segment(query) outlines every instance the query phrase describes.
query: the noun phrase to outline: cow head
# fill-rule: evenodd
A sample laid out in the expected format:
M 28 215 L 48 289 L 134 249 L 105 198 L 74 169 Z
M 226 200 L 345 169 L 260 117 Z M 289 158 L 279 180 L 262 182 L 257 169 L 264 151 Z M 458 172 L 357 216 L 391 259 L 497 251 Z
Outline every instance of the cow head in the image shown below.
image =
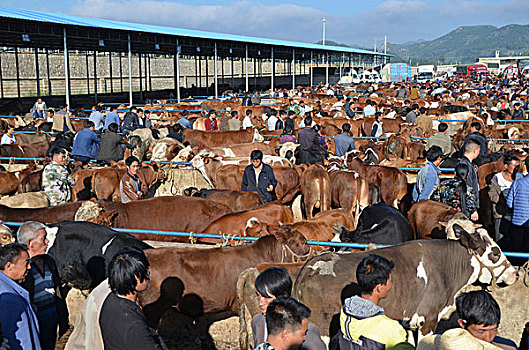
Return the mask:
M 15 242 L 15 238 L 13 237 L 12 232 L 8 227 L 2 224 L 0 224 L 0 246 L 2 246 L 13 243 Z
M 304 260 L 307 260 L 311 256 L 313 252 L 311 248 L 308 244 L 306 238 L 290 224 L 285 224 L 277 228 L 270 230 L 270 232 L 286 249 L 284 258 L 284 262 Z
M 253 138 L 252 142 L 262 142 L 264 141 L 264 137 L 259 133 L 258 129 L 253 129 Z
M 454 231 L 454 226 L 456 224 L 464 230 L 469 233 L 476 233 L 477 229 L 482 227 L 482 225 L 473 223 L 467 216 L 460 212 L 459 212 L 454 215 L 448 221 L 444 222 L 439 222 L 439 224 L 445 228 L 447 239 L 451 239 L 455 240 L 458 239 Z
M 281 158 L 285 158 L 293 164 L 295 164 L 296 160 L 295 156 L 295 152 L 299 145 L 291 142 L 287 142 L 280 146 L 279 151 L 278 153 Z
M 476 230 L 476 233 L 470 233 L 457 224 L 454 224 L 453 229 L 455 237 L 459 239 L 461 243 L 472 255 L 471 261 L 474 271 L 469 281 L 470 284 L 477 280 L 481 283 L 488 284 L 494 281 L 498 283 L 503 282 L 509 285 L 514 283 L 517 278 L 517 271 L 510 263 L 499 247 L 490 237 L 485 229 L 480 228 Z

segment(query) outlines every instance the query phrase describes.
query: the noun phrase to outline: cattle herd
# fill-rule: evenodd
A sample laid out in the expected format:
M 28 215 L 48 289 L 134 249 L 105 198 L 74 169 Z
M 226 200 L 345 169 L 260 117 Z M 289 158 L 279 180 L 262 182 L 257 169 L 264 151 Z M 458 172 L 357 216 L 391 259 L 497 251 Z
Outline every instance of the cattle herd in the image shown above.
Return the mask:
M 46 157 L 51 146 L 58 143 L 71 147 L 72 139 L 51 133 L 49 123 L 31 118 L 1 118 L 0 129 L 15 124 L 17 131 L 36 131 L 32 133 L 16 133 L 17 145 L 0 145 L 0 156 L 5 159 L 0 177 L 0 220 L 7 222 L 39 221 L 48 224 L 49 253 L 56 261 L 62 281 L 74 288 L 89 290 L 105 279 L 106 265 L 114 254 L 124 247 L 133 246 L 144 250 L 151 264 L 151 285 L 140 297 L 149 325 L 155 328 L 163 321 L 165 312 L 170 309 L 197 320 L 209 314 L 238 315 L 242 318 L 240 346 L 252 347 L 243 325 L 258 312 L 253 284 L 257 273 L 267 266 L 286 266 L 294 281 L 293 296 L 312 309 L 311 321 L 318 326 L 323 336 L 331 339 L 336 332 L 336 316 L 354 278 L 355 267 L 368 252 L 329 246 L 326 242 L 360 243 L 391 246 L 377 249 L 376 253 L 394 260 L 393 288 L 382 304 L 389 316 L 424 334 L 435 330 L 442 313 L 453 304 L 455 295 L 463 288 L 475 283 L 511 285 L 517 281 L 518 268 L 512 265 L 493 240 L 494 225 L 490 204 L 483 198 L 477 223 L 447 205 L 430 200 L 413 203 L 411 196 L 417 169 L 426 164 L 425 151 L 426 139 L 436 133 L 441 120 L 449 121 L 452 150 L 441 167 L 453 168 L 472 122 L 480 123 L 489 142 L 490 160 L 478 168 L 480 191 L 486 194 L 491 175 L 502 170 L 503 154 L 510 153 L 525 159 L 528 144 L 520 140 L 529 138 L 529 123 L 498 122 L 506 113 L 493 107 L 476 114 L 476 102 L 486 105 L 495 96 L 487 83 L 453 79 L 442 83 L 407 87 L 421 92 L 411 103 L 419 106 L 432 123 L 430 128 L 405 123 L 409 104 L 405 97 L 396 97 L 399 86 L 392 84 L 363 84 L 344 86 L 299 87 L 295 90 L 262 94 L 262 105 L 245 107 L 237 96 L 173 103 L 165 101 L 143 107 L 153 127 L 134 130 L 128 137 L 139 136 L 143 158 L 139 176 L 156 194 L 151 198 L 124 203 L 120 199 L 120 180 L 126 170 L 123 161 L 104 166 L 92 162 L 87 168 L 72 161 L 68 166 L 77 183 L 72 189 L 72 203 L 48 207 L 41 188 L 42 169 L 50 160 Z M 283 130 L 269 130 L 266 118 L 275 110 L 288 109 L 289 99 L 305 102 L 306 109 L 294 115 L 295 137 L 304 115 L 311 115 L 328 147 L 328 155 L 321 164 L 299 164 L 296 144 L 278 142 Z M 250 152 L 256 148 L 264 152 L 263 162 L 272 166 L 278 184 L 275 190 L 277 200 L 267 203 L 257 193 L 240 191 L 244 169 L 248 165 Z M 344 123 L 350 124 L 357 148 L 341 157 L 335 156 L 334 136 L 339 134 Z M 370 137 L 374 118 L 363 116 L 362 111 L 369 100 L 382 115 L 383 135 L 375 139 Z M 234 110 L 244 117 L 250 109 L 253 128 L 228 132 L 228 122 Z M 181 140 L 166 136 L 182 117 L 194 125 L 180 134 Z M 205 131 L 204 116 L 210 110 L 217 110 L 218 131 Z M 202 182 L 179 181 L 175 174 L 184 172 L 202 178 Z M 515 85 L 492 91 L 507 95 L 524 87 Z M 83 119 L 71 119 L 76 132 L 82 128 Z M 148 230 L 129 234 L 112 228 Z M 155 231 L 185 232 L 182 236 L 161 234 Z M 198 233 L 218 234 L 220 238 L 205 238 Z M 257 237 L 255 241 L 242 242 L 238 237 Z M 454 172 L 446 171 L 440 177 L 452 177 Z M 86 117 L 83 111 L 76 111 L 73 116 Z M 139 154 L 131 147 L 124 154 Z M 430 94 L 442 86 L 443 94 Z M 125 112 L 125 106 L 119 106 L 120 115 Z

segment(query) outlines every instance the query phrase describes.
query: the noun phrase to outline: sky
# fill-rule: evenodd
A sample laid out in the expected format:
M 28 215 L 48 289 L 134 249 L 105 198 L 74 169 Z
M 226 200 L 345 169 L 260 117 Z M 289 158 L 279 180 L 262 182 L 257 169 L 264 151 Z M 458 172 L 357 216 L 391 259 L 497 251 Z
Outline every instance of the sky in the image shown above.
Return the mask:
M 234 34 L 315 43 L 322 39 L 322 19 L 326 17 L 326 40 L 369 48 L 373 48 L 376 40 L 380 46 L 386 35 L 390 43 L 402 43 L 420 40 L 431 40 L 443 35 L 460 26 L 485 24 L 499 26 L 510 24 L 529 24 L 529 0 L 323 0 L 267 0 L 257 1 L 235 0 L 213 1 L 199 0 L 28 0 L 0 0 L 0 6 L 19 8 L 92 17 Z

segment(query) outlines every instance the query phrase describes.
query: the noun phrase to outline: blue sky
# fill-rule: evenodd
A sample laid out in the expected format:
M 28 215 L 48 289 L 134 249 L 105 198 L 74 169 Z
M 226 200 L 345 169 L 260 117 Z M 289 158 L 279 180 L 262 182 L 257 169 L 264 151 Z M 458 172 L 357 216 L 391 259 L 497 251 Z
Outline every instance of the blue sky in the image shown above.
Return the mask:
M 380 44 L 386 34 L 389 42 L 400 43 L 422 39 L 434 39 L 460 26 L 486 24 L 500 26 L 513 23 L 520 24 L 529 24 L 529 0 L 325 0 L 265 0 L 259 1 L 237 0 L 212 1 L 200 0 L 70 0 L 2 0 L 0 4 L 7 7 L 22 8 L 101 18 L 144 23 L 271 38 L 309 42 L 321 41 L 322 33 L 322 18 L 327 17 L 327 39 L 372 48 L 376 39 Z

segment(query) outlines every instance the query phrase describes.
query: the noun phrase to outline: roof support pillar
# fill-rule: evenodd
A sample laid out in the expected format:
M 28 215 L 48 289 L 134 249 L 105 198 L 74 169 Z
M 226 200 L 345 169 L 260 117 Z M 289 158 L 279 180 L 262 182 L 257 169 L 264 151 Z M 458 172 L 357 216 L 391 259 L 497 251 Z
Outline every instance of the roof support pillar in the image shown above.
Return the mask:
M 245 56 L 245 91 L 248 92 L 249 92 L 249 82 L 248 65 L 248 45 L 246 45 Z
M 95 104 L 97 104 L 98 100 L 98 94 L 97 75 L 97 51 L 94 50 L 94 86 L 95 100 Z
M 2 71 L 1 56 L 0 57 L 0 94 L 1 98 L 4 98 L 4 94 L 3 79 Z
M 65 80 L 65 88 L 66 104 L 70 109 L 70 93 L 69 88 L 70 84 L 69 79 L 69 65 L 68 54 L 67 39 L 66 28 L 63 28 L 64 50 L 64 58 Z
M 15 60 L 16 74 L 17 92 L 19 100 L 21 96 L 20 83 L 20 79 L 19 62 L 18 51 L 18 47 L 15 47 Z
M 39 64 L 39 58 L 38 47 L 35 47 L 35 67 L 37 90 L 37 97 L 41 97 L 40 79 Z
M 143 102 L 143 84 L 142 65 L 142 54 L 140 53 L 138 53 L 138 59 L 139 75 L 139 79 L 140 97 L 140 104 L 142 100 Z
M 313 84 L 313 52 L 311 49 L 310 54 L 310 67 L 309 65 L 310 73 L 310 85 L 312 88 Z
M 271 86 L 272 94 L 273 96 L 274 87 L 275 69 L 274 49 L 274 48 L 272 45 L 271 50 Z
M 113 77 L 112 60 L 112 52 L 109 51 L 109 73 L 110 79 L 109 77 L 110 85 L 110 89 L 112 95 L 113 93 Z
M 89 52 L 85 51 L 85 55 L 86 71 L 86 75 L 87 91 L 88 96 L 90 93 L 90 86 L 89 69 L 89 64 L 88 53 Z
M 215 98 L 218 98 L 218 72 L 217 61 L 218 57 L 217 52 L 217 44 L 215 41 L 214 50 L 214 84 L 215 94 Z
M 131 44 L 130 33 L 128 36 L 128 67 L 129 87 L 129 105 L 132 106 L 133 104 L 133 99 L 132 80 L 132 59 Z
M 47 78 L 48 84 L 48 96 L 51 96 L 52 90 L 52 85 L 50 75 L 49 55 L 49 52 L 47 48 L 45 49 L 46 59 Z M 3 92 L 3 83 L 2 86 L 2 98 L 4 97 Z
M 339 66 L 339 77 L 342 78 L 342 68 L 344 64 L 343 63 L 344 58 L 344 54 L 342 53 Z
M 326 65 L 325 70 L 326 80 L 326 84 L 329 84 L 329 55 L 327 52 L 326 57 Z
M 175 58 L 175 84 L 177 95 L 177 100 L 179 104 L 180 102 L 181 97 L 180 84 L 180 72 L 179 61 L 180 51 L 179 42 L 177 38 L 177 48 Z
M 292 56 L 292 88 L 294 91 L 295 87 L 295 81 L 296 67 L 295 54 L 295 50 L 293 47 Z

